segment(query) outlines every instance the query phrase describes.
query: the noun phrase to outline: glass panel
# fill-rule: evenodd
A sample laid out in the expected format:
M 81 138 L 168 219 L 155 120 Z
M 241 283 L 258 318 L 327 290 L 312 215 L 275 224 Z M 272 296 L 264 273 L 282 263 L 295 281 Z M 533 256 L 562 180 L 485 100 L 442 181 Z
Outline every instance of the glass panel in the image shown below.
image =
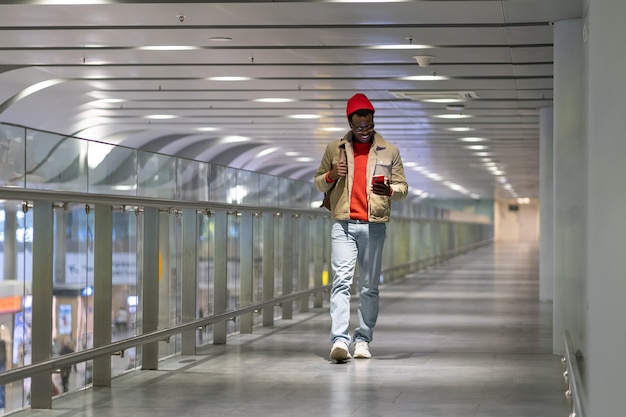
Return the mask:
M 88 147 L 89 185 L 89 192 L 93 193 L 127 195 L 135 195 L 137 191 L 137 151 L 127 148 L 95 142 L 89 142 Z
M 292 194 L 290 194 L 291 185 L 294 180 L 287 178 L 283 178 L 281 177 L 276 179 L 278 184 L 277 189 L 278 198 L 277 199 L 278 206 L 286 208 L 294 206 L 292 203 L 295 198 Z
M 0 296 L 3 306 L 0 316 L 0 324 L 2 331 L 0 342 L 0 353 L 4 358 L 0 363 L 2 371 L 24 366 L 31 363 L 31 317 L 32 295 L 31 287 L 32 281 L 32 213 L 23 213 L 21 202 L 13 201 L 1 201 L 0 206 L 0 272 L 2 278 L 0 282 Z M 30 378 L 26 379 L 0 388 L 4 403 L 3 407 L 6 412 L 13 411 L 29 404 Z
M 86 158 L 88 141 L 65 136 L 44 132 L 29 130 L 27 138 L 26 173 L 26 187 L 36 189 L 87 192 L 87 167 Z
M 112 309 L 113 315 L 112 330 L 112 337 L 114 341 L 138 335 L 137 328 L 137 309 L 139 302 L 140 281 L 137 264 L 137 215 L 135 211 L 113 211 L 112 250 Z M 112 375 L 114 376 L 136 367 L 136 348 L 132 348 L 125 351 L 124 356 L 112 356 Z
M 25 142 L 25 129 L 16 127 L 0 125 L 0 186 L 24 187 L 25 181 L 25 157 L 26 153 Z
M 210 175 L 209 190 L 210 188 L 209 195 L 210 201 L 222 203 L 228 203 L 237 204 L 237 169 L 217 165 L 210 165 L 209 169 Z
M 180 158 L 177 160 L 178 164 L 178 171 L 177 176 L 178 180 L 179 198 L 184 200 L 199 201 L 208 201 L 209 197 L 208 192 L 208 164 L 197 161 L 194 161 Z
M 182 281 L 180 276 L 182 253 L 182 217 L 176 213 L 160 212 L 159 217 L 160 226 L 159 235 L 159 251 L 162 262 L 162 274 L 159 286 L 159 319 L 158 328 L 163 329 L 181 323 L 181 307 Z M 171 338 L 170 343 L 159 345 L 159 359 L 176 353 L 180 342 L 180 335 Z
M 259 195 L 258 204 L 262 206 L 277 206 L 280 199 L 279 178 L 277 177 L 265 174 L 259 174 Z
M 53 328 L 55 355 L 64 354 L 93 347 L 93 214 L 88 214 L 84 204 L 70 204 L 64 208 L 60 207 L 55 209 L 54 214 L 53 292 L 54 300 Z M 92 361 L 77 364 L 72 367 L 65 368 L 61 374 L 56 374 L 53 378 L 59 392 L 76 390 L 92 383 Z
M 237 185 L 235 188 L 236 196 L 236 200 L 241 204 L 256 206 L 258 205 L 259 197 L 258 199 L 259 191 L 258 189 L 259 185 L 258 174 L 252 172 L 239 170 L 237 173 Z
M 137 196 L 171 199 L 176 198 L 176 158 L 164 155 L 138 151 Z

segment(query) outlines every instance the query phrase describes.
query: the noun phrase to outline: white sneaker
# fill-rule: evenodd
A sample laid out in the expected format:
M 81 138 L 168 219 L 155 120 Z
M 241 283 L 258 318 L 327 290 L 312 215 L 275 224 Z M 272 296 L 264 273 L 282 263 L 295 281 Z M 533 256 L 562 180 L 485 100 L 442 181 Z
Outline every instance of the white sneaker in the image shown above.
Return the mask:
M 369 343 L 367 342 L 361 341 L 355 343 L 354 352 L 354 358 L 369 359 L 373 356 L 372 355 L 369 348 Z
M 330 354 L 331 359 L 340 362 L 344 362 L 352 358 L 349 352 L 347 345 L 342 342 L 338 341 L 333 344 Z

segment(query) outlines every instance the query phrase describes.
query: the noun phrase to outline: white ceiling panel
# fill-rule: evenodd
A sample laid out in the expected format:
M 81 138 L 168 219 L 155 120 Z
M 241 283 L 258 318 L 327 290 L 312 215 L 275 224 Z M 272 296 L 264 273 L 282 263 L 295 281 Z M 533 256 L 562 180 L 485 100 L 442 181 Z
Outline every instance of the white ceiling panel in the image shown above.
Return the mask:
M 327 142 L 346 133 L 345 100 L 358 91 L 368 95 L 376 107 L 376 130 L 401 148 L 411 188 L 425 191 L 434 198 L 469 198 L 412 168 L 416 164 L 457 183 L 479 198 L 539 197 L 539 108 L 553 104 L 553 34 L 551 21 L 582 16 L 582 0 L 555 0 L 415 1 L 383 3 L 337 3 L 326 1 L 234 1 L 152 2 L 115 0 L 106 4 L 46 5 L 17 1 L 0 1 L 0 121 L 181 156 L 273 174 L 287 173 L 293 178 L 311 180 Z M 464 98 L 457 106 L 419 101 L 426 95 Z M 483 137 L 486 157 L 469 148 L 463 137 Z M 190 50 L 144 50 L 146 46 L 185 46 Z M 415 59 L 417 55 L 432 55 L 429 67 L 419 67 Z M 249 142 L 230 144 L 223 138 L 234 135 L 248 138 Z M 248 77 L 239 81 L 214 81 L 215 75 Z M 286 103 L 260 103 L 254 99 L 281 98 L 294 100 Z M 496 163 L 503 173 L 493 176 L 484 162 Z M 149 120 L 146 116 L 157 114 L 177 116 L 170 120 Z M 293 119 L 290 115 L 315 114 L 317 119 Z M 273 153 L 259 157 L 260 149 L 277 148 Z M 296 160 L 297 156 L 311 156 L 311 162 Z M 213 127 L 216 131 L 200 132 L 200 127 Z M 438 116 L 470 116 L 449 120 Z M 418 76 L 443 79 L 405 79 Z M 449 129 L 467 127 L 465 133 Z

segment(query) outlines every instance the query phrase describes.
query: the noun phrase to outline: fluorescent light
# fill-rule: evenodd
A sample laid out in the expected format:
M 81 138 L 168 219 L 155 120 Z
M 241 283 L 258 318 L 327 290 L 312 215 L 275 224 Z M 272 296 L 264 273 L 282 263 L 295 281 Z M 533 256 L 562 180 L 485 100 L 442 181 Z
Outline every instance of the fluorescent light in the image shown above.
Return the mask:
M 469 127 L 452 127 L 446 129 L 450 131 L 461 132 L 466 132 L 474 130 L 473 128 Z
M 196 129 L 199 131 L 208 132 L 210 132 L 217 131 L 221 129 L 214 127 L 200 127 Z
M 401 77 L 400 80 L 417 81 L 431 81 L 448 80 L 449 78 L 444 76 L 430 75 L 416 75 L 418 76 L 413 76 Z
M 449 103 L 455 103 L 464 102 L 465 100 L 458 98 L 434 98 L 432 99 L 426 99 L 422 100 L 423 102 L 436 103 L 448 104 Z
M 425 175 L 431 179 L 437 181 L 441 181 L 443 179 L 440 175 L 433 173 L 429 173 Z
M 238 76 L 215 76 L 217 77 L 212 77 L 208 78 L 208 80 L 215 81 L 244 81 L 252 79 L 248 77 Z
M 117 103 L 124 102 L 127 100 L 121 99 L 107 98 L 109 99 L 100 99 L 96 102 L 105 103 Z
M 226 143 L 233 143 L 246 142 L 252 140 L 248 137 L 240 136 L 229 136 L 224 138 L 223 137 L 223 142 Z
M 283 103 L 296 101 L 294 99 L 284 98 L 261 98 L 259 99 L 258 99 L 253 100 L 257 102 L 272 103 Z
M 272 148 L 269 148 L 262 151 L 257 154 L 258 157 L 262 157 L 270 154 L 278 150 L 277 146 Z
M 199 48 L 195 46 L 173 45 L 155 45 L 151 46 L 143 46 L 136 48 L 140 50 L 159 51 L 173 51 L 194 50 L 199 49 Z
M 174 115 L 160 114 L 156 114 L 154 115 L 150 115 L 144 116 L 149 119 L 160 120 L 165 120 L 177 118 L 179 116 Z
M 452 119 L 456 119 L 469 118 L 473 117 L 473 116 L 465 114 L 460 114 L 456 113 L 454 114 L 450 114 L 434 115 L 433 117 L 437 118 Z
M 464 137 L 459 139 L 464 142 L 482 142 L 487 140 L 485 138 L 477 137 Z
M 391 45 L 378 45 L 370 46 L 369 49 L 373 49 L 396 50 L 402 50 L 423 49 L 429 49 L 434 47 L 430 45 L 408 44 L 393 44 Z
M 300 119 L 314 119 L 321 118 L 322 116 L 315 114 L 295 114 L 297 115 L 292 115 L 288 116 L 289 118 Z

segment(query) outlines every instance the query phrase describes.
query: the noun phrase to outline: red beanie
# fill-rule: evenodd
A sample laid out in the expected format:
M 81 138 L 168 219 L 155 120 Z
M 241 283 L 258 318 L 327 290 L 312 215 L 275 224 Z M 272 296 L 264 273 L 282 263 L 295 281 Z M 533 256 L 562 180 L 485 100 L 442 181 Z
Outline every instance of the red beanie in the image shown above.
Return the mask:
M 372 104 L 369 100 L 364 94 L 358 93 L 353 96 L 348 100 L 347 104 L 346 113 L 348 117 L 355 112 L 359 110 L 370 110 L 373 112 L 375 112 L 374 106 Z

